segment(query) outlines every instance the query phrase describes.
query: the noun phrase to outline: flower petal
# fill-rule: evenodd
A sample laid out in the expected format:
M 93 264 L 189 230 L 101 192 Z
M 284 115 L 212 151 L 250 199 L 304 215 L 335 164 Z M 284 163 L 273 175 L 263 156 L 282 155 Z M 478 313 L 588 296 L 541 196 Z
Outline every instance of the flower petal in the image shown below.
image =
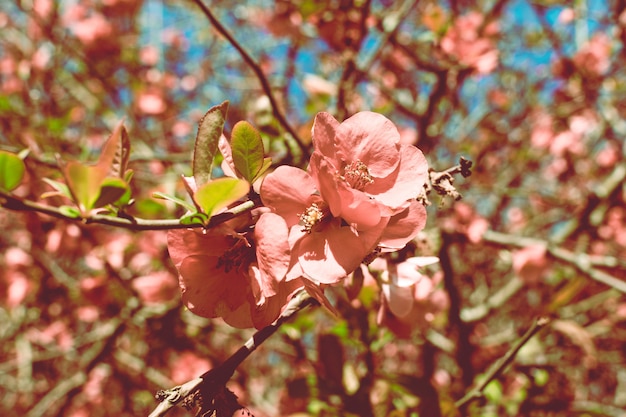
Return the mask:
M 431 265 L 439 262 L 439 258 L 434 256 L 425 256 L 423 257 L 411 257 L 406 260 L 406 262 L 410 263 L 418 267 L 421 267 Z
M 222 268 L 217 268 L 218 258 L 204 255 L 193 255 L 185 257 L 179 268 L 179 282 L 181 287 L 183 302 L 193 313 L 205 317 L 212 318 L 224 315 L 237 309 L 246 301 L 246 294 L 249 290 L 249 283 L 244 275 L 235 271 L 226 274 Z
M 375 179 L 373 183 L 366 188 L 367 193 L 378 201 L 391 208 L 397 208 L 403 206 L 407 200 L 415 199 L 422 190 L 428 177 L 428 164 L 424 156 L 420 150 L 413 146 L 409 145 L 400 145 L 400 159 L 398 169 L 390 174 L 387 178 L 379 179 Z
M 201 231 L 192 229 L 177 229 L 168 231 L 167 237 L 169 254 L 175 266 L 179 268 L 185 258 L 191 255 L 219 256 L 232 245 L 227 235 L 209 233 L 203 234 Z
M 369 112 L 359 112 L 345 121 L 337 128 L 335 142 L 338 149 L 338 155 L 347 163 L 358 160 L 366 164 L 372 176 L 376 178 L 384 178 L 395 170 L 399 162 L 398 144 L 400 140 L 400 135 L 394 124 L 387 118 L 377 113 Z
M 288 226 L 292 226 L 300 221 L 300 216 L 307 207 L 308 199 L 315 191 L 315 184 L 312 178 L 306 171 L 290 166 L 279 166 L 275 171 L 267 175 L 263 182 L 260 195 L 262 200 L 265 205 L 274 209 L 277 213 L 284 218 Z
M 264 297 L 270 297 L 276 294 L 278 290 L 278 284 L 283 280 L 288 269 L 291 256 L 288 241 L 288 237 L 289 231 L 285 222 L 282 217 L 274 213 L 263 213 L 256 224 L 254 234 L 257 245 L 256 249 L 257 261 L 260 272 L 261 280 L 260 285 L 262 293 Z
M 414 303 L 413 288 L 407 287 L 398 287 L 394 285 L 382 284 L 382 288 L 383 294 L 387 300 L 389 310 L 397 317 L 402 318 L 406 316 L 411 312 Z
M 341 197 L 341 216 L 347 223 L 355 226 L 360 231 L 374 227 L 379 224 L 381 217 L 381 210 L 378 203 L 370 198 L 365 194 L 359 191 L 350 189 L 346 186 L 339 184 L 339 193 Z
M 328 159 L 318 152 L 314 152 L 310 159 L 309 169 L 313 178 L 317 184 L 321 196 L 328 206 L 331 212 L 334 217 L 339 217 L 341 214 L 342 203 L 338 188 L 340 186 L 336 176 L 337 170 Z
M 406 288 L 410 287 L 415 284 L 421 280 L 422 276 L 418 271 L 416 266 L 408 262 L 402 262 L 394 266 L 396 270 L 392 272 L 392 282 L 393 286 L 399 287 Z
M 306 276 L 317 283 L 332 284 L 337 283 L 351 273 L 362 263 L 363 259 L 373 251 L 377 244 L 382 231 L 388 220 L 383 218 L 378 226 L 359 233 L 347 226 L 342 226 L 339 218 L 321 231 L 307 234 L 298 241 L 293 249 Z
M 405 210 L 391 217 L 387 226 L 383 232 L 380 242 L 381 247 L 392 249 L 401 249 L 421 231 L 425 227 L 427 214 L 426 210 L 422 204 L 413 200 Z
M 254 325 L 258 330 L 270 324 L 276 320 L 291 297 L 298 291 L 303 288 L 304 284 L 303 280 L 298 279 L 287 282 L 282 282 L 279 287 L 278 291 L 275 296 L 270 297 L 266 299 L 261 303 L 257 303 L 252 318 Z
M 333 116 L 325 112 L 321 112 L 316 115 L 312 130 L 312 139 L 315 150 L 334 161 L 336 157 L 335 138 L 335 133 L 340 124 Z

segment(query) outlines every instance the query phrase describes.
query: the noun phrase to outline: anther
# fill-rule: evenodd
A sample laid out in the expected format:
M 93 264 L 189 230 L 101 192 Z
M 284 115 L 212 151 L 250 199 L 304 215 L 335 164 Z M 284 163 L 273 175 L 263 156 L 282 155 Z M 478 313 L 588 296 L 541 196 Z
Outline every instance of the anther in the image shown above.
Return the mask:
M 311 206 L 306 209 L 304 213 L 300 214 L 300 223 L 303 227 L 302 231 L 304 232 L 311 233 L 313 227 L 317 224 L 324 218 L 324 214 L 322 210 L 318 206 L 316 203 L 312 203 Z
M 344 169 L 344 175 L 341 177 L 351 188 L 362 191 L 366 186 L 374 182 L 373 177 L 372 177 L 366 164 L 359 160 L 356 160 L 347 165 Z

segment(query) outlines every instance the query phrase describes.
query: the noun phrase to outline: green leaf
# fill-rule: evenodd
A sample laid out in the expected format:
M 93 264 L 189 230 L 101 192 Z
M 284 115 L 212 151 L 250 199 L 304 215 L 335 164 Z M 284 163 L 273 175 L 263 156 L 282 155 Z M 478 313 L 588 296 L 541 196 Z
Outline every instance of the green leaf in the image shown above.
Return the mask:
M 168 195 L 160 192 L 154 192 L 152 195 L 154 198 L 166 200 L 170 201 L 182 206 L 191 212 L 195 212 L 196 208 L 190 203 L 177 197 Z
M 210 180 L 214 159 L 218 149 L 219 140 L 222 134 L 229 102 L 226 101 L 221 104 L 210 109 L 208 111 L 200 121 L 196 138 L 193 159 L 193 174 L 197 188 L 205 184 Z
M 243 197 L 249 192 L 250 185 L 247 181 L 234 178 L 220 178 L 207 183 L 198 189 L 194 195 L 194 199 L 200 206 L 206 215 L 210 217 L 216 212 L 224 208 Z
M 87 212 L 93 208 L 100 195 L 100 187 L 106 177 L 107 172 L 99 166 L 88 166 L 75 161 L 70 161 L 64 168 L 64 172 L 68 186 L 73 198 L 83 213 Z
M 41 198 L 46 198 L 60 195 L 69 199 L 73 201 L 73 197 L 71 192 L 66 184 L 47 178 L 43 178 L 43 181 L 50 185 L 55 191 L 46 192 L 41 195 Z
M 92 207 L 101 207 L 118 202 L 121 198 L 126 197 L 127 203 L 130 199 L 130 188 L 126 182 L 120 178 L 112 177 L 106 177 L 100 185 L 100 192 L 98 198 Z
M 264 162 L 264 152 L 262 138 L 258 131 L 249 123 L 245 121 L 240 121 L 233 128 L 231 139 L 231 145 L 233 161 L 236 169 L 240 175 L 251 183 L 255 178 L 263 166 Z
M 11 191 L 19 186 L 23 178 L 25 170 L 24 162 L 16 155 L 12 153 L 4 151 L 0 151 L 0 189 L 7 191 Z
M 77 208 L 72 206 L 63 205 L 59 207 L 59 211 L 64 215 L 69 218 L 78 218 L 82 217 L 80 212 Z
M 255 181 L 268 171 L 272 164 L 272 160 L 270 157 L 266 157 L 265 159 L 264 157 L 263 163 L 261 168 L 253 180 L 254 181 Z
M 121 121 L 120 121 L 105 144 L 100 155 L 97 165 L 106 171 L 108 176 L 122 178 L 124 178 L 130 154 L 130 141 L 127 133 Z
M 210 217 L 203 213 L 199 213 L 195 212 L 196 213 L 189 213 L 180 218 L 181 225 L 182 224 L 188 225 L 197 224 L 206 224 L 209 218 Z

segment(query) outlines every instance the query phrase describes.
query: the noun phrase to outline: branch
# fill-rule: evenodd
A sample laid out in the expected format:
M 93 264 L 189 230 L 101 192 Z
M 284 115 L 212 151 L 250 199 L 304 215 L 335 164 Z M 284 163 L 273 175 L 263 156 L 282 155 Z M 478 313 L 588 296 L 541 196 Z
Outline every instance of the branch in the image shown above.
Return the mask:
M 483 235 L 483 239 L 488 242 L 509 246 L 524 247 L 536 245 L 544 245 L 550 255 L 556 259 L 563 261 L 572 265 L 581 272 L 590 278 L 626 294 L 626 282 L 619 279 L 595 267 L 598 266 L 622 267 L 626 266 L 623 262 L 616 258 L 606 256 L 602 257 L 593 257 L 585 253 L 576 253 L 560 247 L 553 245 L 546 241 L 539 239 L 510 235 L 488 230 Z
M 267 78 L 259 65 L 244 48 L 220 22 L 205 4 L 200 0 L 192 0 L 199 8 L 219 33 L 226 38 L 229 43 L 237 50 L 244 61 L 252 70 L 261 84 L 263 90 L 270 102 L 274 116 L 285 130 L 292 136 L 298 145 L 303 155 L 303 159 L 307 159 L 309 155 L 308 148 L 295 130 L 290 124 L 280 109 L 271 87 Z
M 466 406 L 473 400 L 481 398 L 484 390 L 490 382 L 499 377 L 507 366 L 512 363 L 520 349 L 536 334 L 550 322 L 550 319 L 546 317 L 539 317 L 516 344 L 502 357 L 489 368 L 484 378 L 483 382 L 470 391 L 462 398 L 455 403 L 455 406 L 459 409 Z
M 125 217 L 116 217 L 109 215 L 95 214 L 77 217 L 72 216 L 63 211 L 58 207 L 47 205 L 24 199 L 19 198 L 0 190 L 0 207 L 16 211 L 28 211 L 42 213 L 57 218 L 65 220 L 77 221 L 87 224 L 99 224 L 117 227 L 136 231 L 181 229 L 206 227 L 204 228 L 210 228 L 222 223 L 244 213 L 249 211 L 255 207 L 255 203 L 250 200 L 242 203 L 226 211 L 211 217 L 207 225 L 198 223 L 188 224 L 181 223 L 180 219 L 160 219 L 152 220 L 129 216 Z
M 163 416 L 176 405 L 181 404 L 193 407 L 198 400 L 202 407 L 210 406 L 211 402 L 224 388 L 226 383 L 232 376 L 239 365 L 268 338 L 276 332 L 280 326 L 305 307 L 312 305 L 317 305 L 317 301 L 303 290 L 290 300 L 285 309 L 274 323 L 258 331 L 235 353 L 219 366 L 206 372 L 199 377 L 178 386 L 157 393 L 156 398 L 161 402 L 148 417 L 158 417 Z M 202 411 L 209 411 L 203 408 Z

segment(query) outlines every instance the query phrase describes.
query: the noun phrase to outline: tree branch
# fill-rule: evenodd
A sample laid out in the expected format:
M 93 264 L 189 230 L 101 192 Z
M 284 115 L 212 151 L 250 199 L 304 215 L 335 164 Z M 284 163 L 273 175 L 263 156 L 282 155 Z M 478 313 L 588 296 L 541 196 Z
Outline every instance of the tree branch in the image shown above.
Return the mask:
M 226 211 L 211 217 L 207 225 L 198 223 L 188 224 L 181 223 L 181 219 L 159 219 L 153 220 L 129 216 L 125 217 L 116 217 L 109 215 L 95 214 L 78 217 L 74 217 L 64 212 L 58 207 L 42 204 L 26 199 L 22 199 L 0 190 L 0 207 L 16 211 L 28 211 L 42 213 L 60 219 L 81 222 L 85 224 L 99 224 L 117 227 L 136 231 L 181 229 L 192 228 L 210 228 L 251 210 L 256 206 L 254 202 L 250 200 L 242 203 Z
M 544 245 L 551 256 L 557 259 L 572 265 L 581 272 L 594 280 L 626 294 L 626 282 L 623 281 L 595 267 L 595 265 L 604 266 L 624 267 L 623 262 L 618 259 L 610 257 L 600 257 L 596 258 L 584 253 L 575 253 L 561 247 L 550 244 L 550 242 L 539 239 L 509 235 L 489 230 L 483 234 L 483 239 L 488 242 L 509 246 L 521 247 L 521 248 L 534 245 Z
M 148 417 L 158 417 L 163 416 L 176 405 L 185 402 L 187 398 L 192 398 L 200 393 L 203 398 L 202 403 L 206 405 L 210 403 L 232 376 L 239 365 L 268 338 L 276 332 L 280 326 L 305 307 L 319 304 L 303 289 L 291 299 L 283 312 L 275 322 L 258 331 L 236 352 L 221 365 L 206 372 L 199 377 L 178 386 L 157 393 L 156 398 L 161 402 Z
M 546 317 L 539 317 L 513 347 L 502 357 L 489 368 L 484 377 L 483 382 L 478 385 L 473 389 L 469 391 L 466 395 L 455 403 L 455 406 L 460 409 L 465 407 L 473 400 L 481 398 L 484 390 L 490 382 L 499 377 L 507 366 L 512 363 L 520 349 L 536 334 L 550 322 L 550 319 Z
M 219 21 L 207 6 L 200 0 L 192 0 L 199 8 L 219 33 L 226 38 L 229 43 L 237 50 L 242 58 L 255 74 L 260 83 L 263 90 L 270 102 L 274 116 L 285 130 L 291 135 L 298 145 L 302 153 L 303 159 L 307 159 L 309 155 L 308 148 L 295 130 L 290 124 L 282 112 L 274 95 L 271 87 L 267 78 L 258 64 L 245 49 Z

